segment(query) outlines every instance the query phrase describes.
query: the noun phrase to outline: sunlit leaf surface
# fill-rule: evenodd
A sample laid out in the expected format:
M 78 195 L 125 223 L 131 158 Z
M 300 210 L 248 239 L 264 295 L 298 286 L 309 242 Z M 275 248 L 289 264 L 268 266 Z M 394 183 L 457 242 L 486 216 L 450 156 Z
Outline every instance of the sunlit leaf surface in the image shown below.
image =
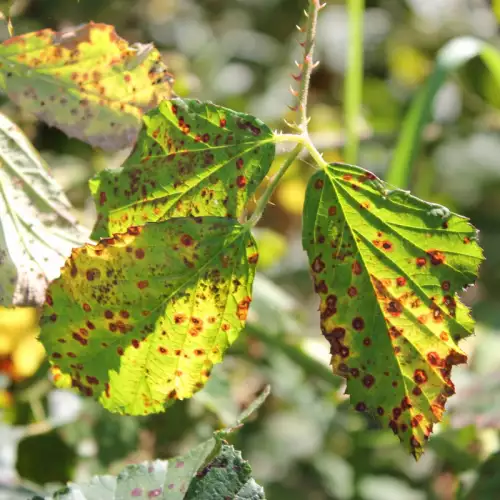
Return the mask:
M 175 99 L 163 103 L 144 118 L 145 123 L 133 152 L 120 169 L 109 169 L 102 172 L 90 183 L 98 212 L 98 220 L 92 236 L 97 238 L 124 231 L 132 225 L 141 225 L 149 221 L 164 220 L 169 217 L 210 215 L 237 218 L 241 216 L 248 201 L 268 172 L 274 157 L 275 149 L 271 130 L 258 119 L 213 104 L 190 100 Z
M 321 300 L 320 309 L 322 333 L 331 344 L 332 366 L 335 373 L 347 379 L 347 389 L 353 406 L 360 412 L 369 412 L 394 431 L 409 450 L 418 458 L 422 452 L 424 442 L 432 432 L 433 424 L 441 420 L 447 398 L 454 393 L 454 385 L 450 378 L 452 365 L 466 362 L 466 356 L 458 346 L 458 341 L 473 333 L 473 322 L 466 307 L 460 301 L 456 293 L 475 280 L 482 253 L 477 243 L 476 231 L 466 219 L 449 212 L 446 208 L 424 202 L 400 190 L 389 191 L 384 183 L 369 172 L 359 168 L 345 165 L 331 165 L 324 171 L 319 172 L 310 179 L 305 203 L 303 244 L 308 253 L 316 290 Z
M 212 218 L 175 218 L 164 222 L 129 228 L 127 232 L 75 250 L 63 269 L 61 278 L 51 284 L 43 313 L 41 339 L 59 375 L 63 380 L 71 377 L 73 386 L 86 395 L 93 395 L 110 411 L 139 415 L 162 411 L 169 402 L 190 397 L 205 384 L 213 364 L 221 361 L 224 352 L 234 341 L 244 326 L 251 300 L 251 291 L 258 255 L 254 241 L 247 229 L 230 219 Z
M 141 117 L 144 112 L 158 105 L 161 100 L 171 97 L 172 78 L 158 51 L 152 45 L 130 44 L 117 35 L 112 26 L 98 23 L 89 23 L 67 32 L 57 32 L 47 29 L 8 39 L 0 45 L 0 86 L 14 102 L 50 125 L 58 127 L 67 134 L 104 149 L 112 151 L 132 145 L 141 125 Z

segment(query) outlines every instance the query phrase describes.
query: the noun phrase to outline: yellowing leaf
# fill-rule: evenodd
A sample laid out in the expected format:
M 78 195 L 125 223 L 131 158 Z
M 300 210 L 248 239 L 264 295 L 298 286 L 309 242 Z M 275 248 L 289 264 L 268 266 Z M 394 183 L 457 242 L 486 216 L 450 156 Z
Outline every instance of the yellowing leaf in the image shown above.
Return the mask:
M 121 168 L 103 171 L 90 184 L 98 212 L 98 220 L 93 233 L 93 239 L 124 231 L 129 227 L 172 217 L 189 216 L 221 216 L 233 218 L 240 217 L 248 201 L 268 172 L 274 157 L 275 149 L 272 132 L 264 123 L 254 117 L 212 104 L 191 100 L 176 99 L 164 102 L 144 118 L 145 125 L 139 137 L 134 151 Z
M 224 352 L 234 341 L 244 326 L 251 299 L 252 286 L 258 254 L 254 241 L 246 228 L 226 218 L 176 218 L 142 227 L 131 227 L 127 232 L 75 250 L 58 279 L 49 288 L 41 322 L 41 339 L 63 384 L 71 374 L 73 386 L 86 395 L 93 395 L 108 409 L 115 412 L 139 415 L 162 411 L 172 400 L 189 398 L 205 384 L 213 364 L 221 361 Z
M 117 35 L 113 27 L 103 24 L 90 23 L 67 32 L 55 32 L 48 29 L 11 38 L 0 45 L 0 85 L 14 102 L 50 125 L 58 127 L 67 134 L 107 150 L 113 151 L 133 144 L 141 124 L 141 117 L 144 112 L 156 106 L 164 99 L 171 97 L 171 87 L 172 79 L 158 51 L 151 45 L 129 44 Z
M 440 421 L 447 398 L 454 393 L 454 385 L 450 378 L 452 365 L 466 362 L 466 356 L 458 346 L 458 341 L 473 333 L 473 323 L 468 310 L 459 300 L 457 292 L 475 280 L 482 253 L 477 243 L 475 230 L 466 219 L 451 213 L 443 207 L 424 202 L 400 190 L 389 191 L 386 185 L 371 173 L 357 167 L 335 164 L 311 177 L 305 201 L 303 244 L 308 253 L 316 290 L 321 300 L 320 309 L 322 333 L 331 344 L 332 366 L 335 373 L 347 379 L 347 390 L 356 409 L 373 415 L 397 434 L 406 448 L 419 457 L 435 423 Z

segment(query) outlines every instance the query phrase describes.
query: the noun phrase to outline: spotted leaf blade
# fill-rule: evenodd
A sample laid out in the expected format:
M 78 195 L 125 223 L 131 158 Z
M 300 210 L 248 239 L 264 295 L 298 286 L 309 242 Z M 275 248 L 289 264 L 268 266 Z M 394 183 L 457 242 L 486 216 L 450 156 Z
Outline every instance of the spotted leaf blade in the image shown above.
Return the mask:
M 127 232 L 75 250 L 62 271 L 61 277 L 50 285 L 43 313 L 40 339 L 48 352 L 56 371 L 63 380 L 71 377 L 73 385 L 84 394 L 98 398 L 105 408 L 118 413 L 140 415 L 163 411 L 165 406 L 175 399 L 189 398 L 206 383 L 213 364 L 220 362 L 225 351 L 233 342 L 245 324 L 258 255 L 254 240 L 248 231 L 234 221 L 221 218 L 175 218 L 163 222 L 130 228 Z
M 66 32 L 55 32 L 49 29 L 10 38 L 0 45 L 0 86 L 14 102 L 50 125 L 58 127 L 67 134 L 109 151 L 117 150 L 132 145 L 141 126 L 141 118 L 144 112 L 156 106 L 160 101 L 171 97 L 172 78 L 158 51 L 152 45 L 130 44 L 117 35 L 112 26 L 98 23 L 90 23 Z
M 129 227 L 172 217 L 195 216 L 216 216 L 238 218 L 242 213 L 249 199 L 267 174 L 274 158 L 275 150 L 272 131 L 259 119 L 212 104 L 191 100 L 176 99 L 162 102 L 159 107 L 144 117 L 144 125 L 133 152 L 121 168 L 104 170 L 90 183 L 98 213 L 98 219 L 93 235 L 94 239 L 125 231 Z
M 158 498 L 172 500 L 199 500 L 224 498 L 238 500 L 257 500 L 265 498 L 263 488 L 256 483 L 252 476 L 252 470 L 249 464 L 234 447 L 223 443 L 220 436 L 216 434 L 212 438 L 193 449 L 184 456 L 176 457 L 166 461 L 160 460 L 127 466 L 116 476 L 95 476 L 88 482 L 78 484 L 72 483 L 44 500 L 113 500 Z M 39 496 L 31 500 L 40 500 Z
M 321 299 L 320 310 L 322 333 L 331 344 L 332 366 L 335 373 L 347 379 L 347 389 L 353 406 L 359 411 L 366 411 L 378 418 L 385 427 L 389 426 L 413 455 L 419 457 L 435 423 L 440 421 L 447 398 L 455 392 L 450 376 L 452 365 L 466 362 L 466 357 L 457 344 L 460 339 L 473 333 L 473 322 L 466 307 L 460 303 L 457 292 L 474 281 L 483 254 L 477 243 L 475 230 L 466 219 L 451 213 L 445 208 L 422 201 L 401 190 L 388 191 L 385 184 L 369 172 L 357 167 L 334 164 L 313 176 L 308 186 L 304 212 L 303 245 L 308 254 L 316 290 Z
M 6 117 L 0 114 L 0 306 L 39 306 L 43 304 L 47 283 L 58 276 L 61 267 L 73 248 L 85 242 L 88 232 L 79 225 L 71 213 L 71 205 L 61 189 L 49 174 L 46 165 L 20 129 Z

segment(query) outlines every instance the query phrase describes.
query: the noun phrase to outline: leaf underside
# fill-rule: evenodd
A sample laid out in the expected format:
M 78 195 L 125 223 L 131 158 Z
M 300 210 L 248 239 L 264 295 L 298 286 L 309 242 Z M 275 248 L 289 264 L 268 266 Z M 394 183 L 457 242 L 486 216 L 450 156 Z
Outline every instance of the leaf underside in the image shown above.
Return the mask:
M 254 117 L 211 104 L 192 100 L 176 99 L 162 102 L 160 106 L 144 117 L 144 125 L 133 152 L 121 168 L 104 170 L 90 184 L 98 212 L 98 219 L 93 234 L 94 239 L 125 231 L 129 227 L 147 222 L 164 220 L 170 217 L 197 216 L 216 216 L 237 218 L 241 216 L 248 201 L 267 174 L 274 158 L 275 150 L 272 131 L 263 123 Z
M 72 247 L 81 245 L 86 239 L 87 231 L 79 226 L 71 213 L 71 206 L 61 189 L 49 175 L 46 165 L 19 128 L 5 116 L 0 113 L 0 305 L 7 306 L 13 305 L 20 306 L 42 305 L 45 297 L 45 291 L 49 281 L 57 277 L 61 267 L 71 251 Z
M 127 232 L 75 250 L 62 271 L 62 275 L 49 288 L 43 313 L 40 339 L 48 352 L 55 370 L 63 382 L 71 378 L 71 384 L 84 394 L 98 398 L 103 406 L 114 412 L 139 415 L 163 411 L 166 405 L 177 399 L 189 398 L 205 384 L 213 364 L 221 361 L 223 353 L 233 342 L 245 324 L 258 255 L 255 243 L 250 233 L 235 221 L 222 218 L 176 218 L 142 227 L 131 227 Z
M 172 500 L 197 500 L 223 498 L 246 500 L 257 500 L 264 499 L 264 491 L 252 477 L 252 470 L 250 466 L 233 447 L 222 443 L 221 438 L 217 435 L 191 450 L 188 454 L 165 461 L 159 460 L 128 466 L 117 476 L 97 476 L 87 483 L 78 484 L 72 483 L 45 500 L 113 500 L 162 498 Z
M 389 191 L 384 183 L 371 173 L 357 167 L 335 164 L 312 176 L 308 186 L 304 211 L 303 245 L 308 254 L 316 291 L 321 298 L 320 311 L 322 332 L 331 345 L 333 372 L 347 379 L 347 391 L 356 410 L 369 413 L 391 428 L 410 452 L 419 457 L 435 423 L 441 420 L 447 398 L 455 392 L 450 376 L 452 365 L 466 362 L 466 356 L 457 345 L 459 340 L 472 334 L 473 323 L 468 310 L 459 300 L 457 292 L 474 282 L 482 256 L 475 230 L 466 219 L 451 213 L 443 207 L 424 202 L 401 190 Z
M 67 134 L 109 151 L 117 150 L 132 145 L 140 128 L 142 114 L 163 100 L 171 97 L 172 78 L 158 51 L 151 45 L 129 44 L 117 35 L 112 26 L 98 23 L 89 23 L 67 32 L 57 32 L 47 29 L 8 39 L 0 45 L 0 86 L 14 102 L 50 125 L 58 127 Z

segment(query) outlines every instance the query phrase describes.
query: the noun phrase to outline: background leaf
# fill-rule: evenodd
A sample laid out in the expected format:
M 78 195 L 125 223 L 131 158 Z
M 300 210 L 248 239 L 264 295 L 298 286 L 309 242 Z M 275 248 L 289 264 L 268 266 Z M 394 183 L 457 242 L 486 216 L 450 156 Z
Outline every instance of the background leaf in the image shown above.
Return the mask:
M 420 151 L 424 128 L 430 120 L 433 103 L 436 96 L 450 74 L 455 71 L 475 57 L 479 56 L 487 66 L 495 80 L 500 86 L 500 52 L 494 47 L 485 41 L 472 37 L 460 37 L 450 41 L 439 51 L 434 69 L 426 83 L 418 93 L 405 117 L 398 141 L 386 177 L 387 182 L 402 188 L 407 188 L 410 183 L 413 165 Z
M 228 498 L 244 500 L 256 500 L 265 498 L 262 489 L 251 476 L 252 470 L 250 466 L 233 447 L 223 443 L 217 432 L 212 438 L 193 449 L 184 456 L 173 458 L 167 461 L 157 460 L 136 465 L 130 465 L 123 469 L 118 476 L 96 476 L 88 483 L 77 484 L 71 483 L 65 488 L 60 490 L 50 497 L 45 497 L 45 500 L 114 500 L 126 498 L 167 498 L 171 500 L 192 500 L 220 498 Z
M 428 439 L 434 423 L 440 421 L 447 398 L 455 392 L 450 376 L 452 366 L 466 361 L 467 357 L 457 345 L 459 340 L 473 333 L 473 322 L 466 307 L 461 304 L 456 293 L 475 280 L 482 253 L 476 241 L 476 232 L 466 219 L 453 214 L 443 207 L 424 202 L 401 190 L 388 191 L 385 184 L 369 172 L 357 167 L 335 164 L 314 175 L 310 181 L 305 202 L 303 244 L 308 253 L 316 291 L 321 297 L 320 312 L 322 333 L 331 344 L 332 364 L 335 373 L 347 379 L 347 390 L 351 397 L 351 404 L 360 412 L 367 411 L 389 426 L 417 459 L 422 452 L 424 440 Z
M 59 275 L 60 268 L 69 254 L 72 247 L 81 245 L 86 239 L 86 230 L 79 226 L 71 213 L 71 205 L 60 188 L 49 175 L 46 165 L 21 131 L 8 118 L 0 114 L 0 305 L 41 305 L 44 299 L 47 283 Z
M 213 364 L 221 361 L 224 351 L 234 342 L 245 323 L 251 299 L 252 286 L 258 254 L 255 244 L 248 230 L 231 220 L 218 218 L 175 218 L 164 222 L 129 229 L 128 232 L 76 250 L 67 262 L 60 278 L 51 284 L 41 322 L 41 339 L 57 369 L 64 374 L 71 374 L 73 385 L 86 395 L 94 395 L 110 411 L 139 415 L 162 411 L 166 402 L 189 397 L 203 386 L 209 375 Z
M 149 221 L 164 220 L 169 217 L 210 215 L 236 218 L 240 217 L 248 201 L 268 172 L 274 157 L 275 149 L 272 132 L 266 125 L 254 117 L 212 104 L 191 100 L 176 100 L 162 102 L 158 108 L 150 112 L 144 119 L 145 124 L 133 152 L 120 169 L 108 169 L 101 172 L 95 180 L 91 181 L 91 188 L 98 211 L 98 221 L 93 233 L 94 239 L 125 230 L 132 225 L 141 225 Z
M 57 32 L 47 29 L 9 39 L 0 46 L 0 86 L 14 102 L 50 125 L 58 127 L 67 134 L 109 151 L 121 149 L 133 144 L 141 124 L 141 117 L 144 112 L 154 107 L 162 100 L 171 97 L 172 79 L 158 51 L 150 44 L 138 44 L 130 45 L 116 34 L 113 26 L 97 23 L 90 23 L 66 32 Z

